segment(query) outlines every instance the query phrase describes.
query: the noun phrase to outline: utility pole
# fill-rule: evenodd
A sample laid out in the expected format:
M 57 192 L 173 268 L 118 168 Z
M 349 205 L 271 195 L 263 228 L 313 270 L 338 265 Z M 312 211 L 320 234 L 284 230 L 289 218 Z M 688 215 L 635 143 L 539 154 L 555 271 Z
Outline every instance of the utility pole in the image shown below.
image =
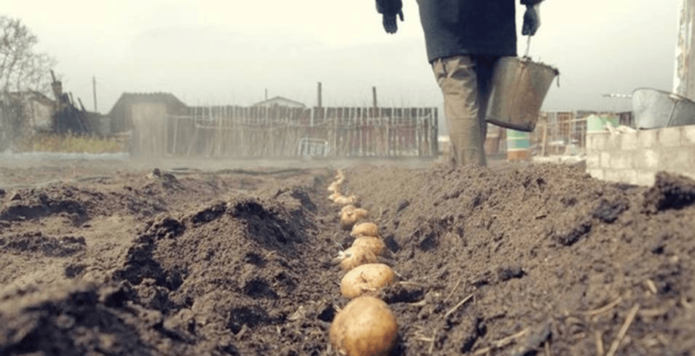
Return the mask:
M 676 47 L 676 52 L 673 88 L 673 92 L 686 97 L 692 100 L 695 99 L 695 4 L 695 0 L 680 0 L 678 15 L 678 37 Z
M 94 108 L 94 112 L 97 112 L 97 102 L 96 85 L 96 80 L 94 75 L 93 78 L 93 96 Z
M 319 105 L 317 105 L 320 109 L 322 106 L 322 83 L 320 82 L 318 82 L 317 104 Z
M 265 100 L 268 100 L 268 90 L 266 87 L 265 92 Z
M 376 109 L 378 108 L 377 96 L 377 92 L 376 87 L 374 87 L 372 88 L 373 96 L 373 108 Z

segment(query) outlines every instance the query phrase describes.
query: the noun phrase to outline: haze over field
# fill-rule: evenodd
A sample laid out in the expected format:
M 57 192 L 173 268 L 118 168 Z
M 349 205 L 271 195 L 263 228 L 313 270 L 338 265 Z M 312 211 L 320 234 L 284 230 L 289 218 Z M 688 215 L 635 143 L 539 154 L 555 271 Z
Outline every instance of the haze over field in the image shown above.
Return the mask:
M 264 89 L 268 88 L 270 97 L 280 95 L 312 105 L 316 103 L 316 83 L 322 81 L 324 90 L 324 105 L 354 105 L 371 103 L 371 86 L 378 87 L 380 105 L 440 106 L 442 98 L 426 60 L 423 37 L 416 0 L 404 0 L 405 21 L 396 35 L 390 36 L 384 32 L 373 1 L 277 0 L 239 1 L 147 0 L 102 1 L 67 0 L 60 2 L 41 0 L 4 2 L 2 14 L 22 19 L 39 37 L 38 49 L 52 54 L 60 61 L 56 70 L 64 76 L 64 86 L 92 108 L 91 76 L 97 76 L 99 112 L 107 112 L 122 92 L 170 91 L 189 104 L 250 104 L 264 99 Z M 677 0 L 638 0 L 586 1 L 548 0 L 541 6 L 542 26 L 532 43 L 531 56 L 560 68 L 561 88 L 553 87 L 545 105 L 545 110 L 623 110 L 630 101 L 602 98 L 603 93 L 628 93 L 642 85 L 671 91 L 676 37 Z M 519 36 L 519 53 L 525 52 L 526 40 Z M 518 6 L 518 18 L 522 16 L 523 8 Z

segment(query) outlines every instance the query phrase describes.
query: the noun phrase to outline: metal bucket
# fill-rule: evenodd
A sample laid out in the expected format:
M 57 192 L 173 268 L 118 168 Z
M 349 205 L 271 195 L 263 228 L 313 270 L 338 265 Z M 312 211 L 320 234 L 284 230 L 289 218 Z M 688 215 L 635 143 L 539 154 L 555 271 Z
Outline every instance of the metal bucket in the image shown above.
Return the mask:
M 634 90 L 632 98 L 633 108 L 636 128 L 643 129 L 653 129 L 667 127 L 690 125 L 695 125 L 695 102 L 676 94 L 649 88 L 642 88 Z
M 530 132 L 534 130 L 539 116 L 541 107 L 552 82 L 559 73 L 558 69 L 542 64 L 533 62 L 529 58 L 509 57 L 502 57 L 495 66 L 491 88 L 491 93 L 486 116 L 487 121 L 499 126 L 519 131 Z

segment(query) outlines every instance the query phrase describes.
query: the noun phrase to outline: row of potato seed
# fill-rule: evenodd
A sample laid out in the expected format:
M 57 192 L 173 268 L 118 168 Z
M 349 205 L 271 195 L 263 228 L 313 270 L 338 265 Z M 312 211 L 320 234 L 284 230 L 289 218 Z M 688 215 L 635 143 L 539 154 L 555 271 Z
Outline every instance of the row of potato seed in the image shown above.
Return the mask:
M 353 195 L 346 197 L 341 194 L 341 186 L 345 179 L 343 171 L 338 169 L 334 182 L 327 189 L 332 193 L 329 197 L 335 204 L 343 206 L 340 213 L 340 223 L 343 230 L 351 230 L 351 236 L 355 238 L 351 247 L 340 253 L 336 260 L 347 273 L 341 280 L 341 294 L 351 300 L 336 316 L 331 326 L 330 339 L 332 346 L 342 354 L 350 356 L 387 356 L 395 345 L 397 336 L 397 326 L 396 319 L 386 303 L 374 296 L 378 290 L 389 285 L 395 281 L 395 273 L 388 265 L 377 263 L 378 257 L 385 251 L 386 247 L 379 233 L 377 224 L 367 221 L 370 212 L 359 207 L 359 197 Z

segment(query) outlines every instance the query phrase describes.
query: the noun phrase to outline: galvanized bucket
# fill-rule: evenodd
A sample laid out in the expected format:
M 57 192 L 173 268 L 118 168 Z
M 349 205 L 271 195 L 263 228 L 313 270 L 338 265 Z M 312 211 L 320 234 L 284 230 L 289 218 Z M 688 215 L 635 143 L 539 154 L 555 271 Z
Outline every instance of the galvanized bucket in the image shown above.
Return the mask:
M 552 82 L 559 73 L 557 69 L 544 64 L 533 62 L 529 58 L 509 57 L 502 57 L 495 66 L 491 88 L 491 95 L 488 104 L 486 117 L 487 121 L 499 126 L 519 131 L 530 132 L 534 130 L 539 116 L 541 107 Z
M 635 127 L 641 129 L 653 129 L 667 127 L 690 125 L 695 125 L 695 102 L 676 94 L 649 88 L 641 88 L 635 90 L 632 96 L 633 108 L 635 119 Z

